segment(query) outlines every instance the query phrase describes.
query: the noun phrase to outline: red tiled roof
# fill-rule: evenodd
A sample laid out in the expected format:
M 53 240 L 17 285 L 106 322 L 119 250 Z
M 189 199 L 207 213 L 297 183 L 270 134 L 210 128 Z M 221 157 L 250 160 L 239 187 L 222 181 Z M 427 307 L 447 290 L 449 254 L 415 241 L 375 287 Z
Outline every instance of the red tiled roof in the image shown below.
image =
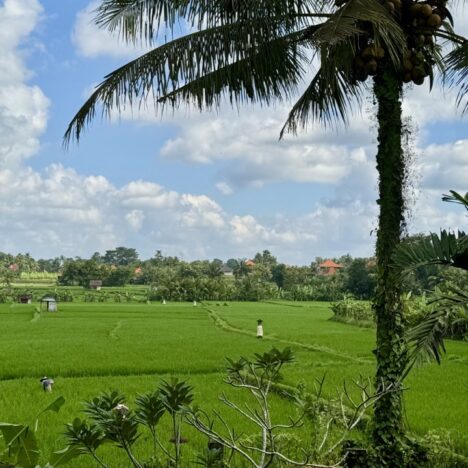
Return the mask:
M 338 264 L 334 262 L 331 260 L 327 260 L 325 261 L 318 266 L 321 268 L 343 268 L 343 265 Z

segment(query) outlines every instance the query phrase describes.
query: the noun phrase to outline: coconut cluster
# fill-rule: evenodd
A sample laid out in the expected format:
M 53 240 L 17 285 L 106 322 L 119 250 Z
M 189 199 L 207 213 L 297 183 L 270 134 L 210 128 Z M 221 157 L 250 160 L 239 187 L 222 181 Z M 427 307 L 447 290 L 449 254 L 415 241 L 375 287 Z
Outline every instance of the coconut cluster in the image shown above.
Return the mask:
M 410 0 L 382 0 L 383 4 L 394 15 L 396 20 L 400 22 L 407 39 L 407 46 L 402 58 L 402 80 L 406 83 L 412 82 L 418 85 L 423 84 L 426 77 L 432 75 L 432 69 L 434 65 L 434 33 L 441 27 L 442 23 L 450 14 L 446 7 L 447 0 L 428 0 L 424 1 Z M 385 49 L 374 41 L 371 28 L 366 24 L 360 24 L 361 29 L 365 31 L 357 40 L 356 53 L 353 66 L 353 80 L 362 82 L 377 74 L 380 63 L 386 54 Z M 348 0 L 335 0 L 336 5 L 341 8 Z

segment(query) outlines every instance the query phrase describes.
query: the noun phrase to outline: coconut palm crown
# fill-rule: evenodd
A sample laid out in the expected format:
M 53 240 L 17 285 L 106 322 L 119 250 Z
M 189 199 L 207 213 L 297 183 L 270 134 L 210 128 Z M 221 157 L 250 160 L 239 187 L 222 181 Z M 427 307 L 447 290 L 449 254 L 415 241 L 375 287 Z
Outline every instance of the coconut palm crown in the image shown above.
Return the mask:
M 233 105 L 251 102 L 267 105 L 276 99 L 291 100 L 305 84 L 305 89 L 292 108 L 283 130 L 294 132 L 315 120 L 328 125 L 347 120 L 354 102 L 361 99 L 365 91 L 371 89 L 377 103 L 378 140 L 377 165 L 379 176 L 379 225 L 376 250 L 378 269 L 377 291 L 374 305 L 377 322 L 377 362 L 376 385 L 378 390 L 392 389 L 375 404 L 374 439 L 382 466 L 404 467 L 400 438 L 403 433 L 400 380 L 406 359 L 400 298 L 400 270 L 390 267 L 392 254 L 400 240 L 404 219 L 403 185 L 406 173 L 401 141 L 402 135 L 401 102 L 404 83 L 420 85 L 427 81 L 432 85 L 435 75 L 441 71 L 444 83 L 459 88 L 458 100 L 462 111 L 468 111 L 465 93 L 468 89 L 468 41 L 454 32 L 450 8 L 453 2 L 446 0 L 243 0 L 102 0 L 96 12 L 96 21 L 101 26 L 117 32 L 128 41 L 142 41 L 153 49 L 106 76 L 70 123 L 65 135 L 65 143 L 80 139 L 83 130 L 94 118 L 99 105 L 106 116 L 135 103 L 152 102 L 157 110 L 188 104 L 203 109 L 218 107 L 225 99 Z

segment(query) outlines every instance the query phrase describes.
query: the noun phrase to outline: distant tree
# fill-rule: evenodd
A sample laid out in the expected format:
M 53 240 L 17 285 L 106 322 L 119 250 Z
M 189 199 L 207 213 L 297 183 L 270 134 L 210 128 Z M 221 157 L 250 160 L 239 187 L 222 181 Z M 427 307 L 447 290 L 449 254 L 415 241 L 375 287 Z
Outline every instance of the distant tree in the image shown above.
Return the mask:
M 103 258 L 104 263 L 116 265 L 130 265 L 138 262 L 138 253 L 134 248 L 118 247 L 114 250 L 107 250 Z
M 119 266 L 119 267 L 111 270 L 106 278 L 105 277 L 104 284 L 106 286 L 124 286 L 129 283 L 132 279 L 134 275 L 134 271 L 133 267 L 129 266 Z
M 227 266 L 233 270 L 235 270 L 238 265 L 239 261 L 237 259 L 231 258 L 226 261 L 226 266 Z
M 278 264 L 277 259 L 277 258 L 271 254 L 272 253 L 268 250 L 263 250 L 263 252 L 261 253 L 257 253 L 254 257 L 253 261 L 257 264 L 261 264 L 266 266 L 270 268 Z
M 310 267 L 287 266 L 285 270 L 284 288 L 289 289 L 306 284 L 310 283 L 314 275 L 314 273 Z
M 336 259 L 335 258 L 336 263 L 343 265 L 345 267 L 349 266 L 353 261 L 353 257 L 349 254 L 345 254 L 347 255 L 343 255 Z
M 62 273 L 59 280 L 60 284 L 67 285 L 77 285 L 85 287 L 88 287 L 90 280 L 105 280 L 107 273 L 105 269 L 94 261 L 92 260 L 81 260 L 67 261 L 63 267 Z
M 376 284 L 375 272 L 375 268 L 370 265 L 368 260 L 364 258 L 358 258 L 353 260 L 345 270 L 345 280 L 344 285 L 345 289 L 356 297 L 362 299 L 371 299 L 374 293 Z
M 16 263 L 19 267 L 20 272 L 32 272 L 37 271 L 37 263 L 34 258 L 31 257 L 29 253 L 23 254 L 20 253 L 14 258 L 13 263 Z
M 18 275 L 18 273 L 16 273 L 11 270 L 8 267 L 2 266 L 0 268 L 0 284 L 3 288 L 10 289 L 13 281 Z
M 286 272 L 286 265 L 281 263 L 276 265 L 272 267 L 271 274 L 272 280 L 279 288 L 283 288 L 285 280 Z
M 13 263 L 14 258 L 11 254 L 3 253 L 5 252 L 0 252 L 0 265 L 7 267 Z
M 103 258 L 100 252 L 95 252 L 91 257 L 90 259 L 98 263 L 102 263 L 103 262 Z
M 219 277 L 223 275 L 222 267 L 223 265 L 222 261 L 218 260 L 218 262 L 216 259 L 214 260 L 208 264 L 207 268 L 206 273 L 209 278 L 215 278 Z
M 243 260 L 238 260 L 237 264 L 233 270 L 233 273 L 235 277 L 239 279 L 243 277 L 248 276 L 251 271 L 248 265 L 247 264 L 245 259 L 241 259 Z
M 54 257 L 56 258 L 46 259 L 40 259 L 37 261 L 37 265 L 38 271 L 40 271 L 52 273 L 58 273 L 61 267 L 61 262 L 59 257 Z

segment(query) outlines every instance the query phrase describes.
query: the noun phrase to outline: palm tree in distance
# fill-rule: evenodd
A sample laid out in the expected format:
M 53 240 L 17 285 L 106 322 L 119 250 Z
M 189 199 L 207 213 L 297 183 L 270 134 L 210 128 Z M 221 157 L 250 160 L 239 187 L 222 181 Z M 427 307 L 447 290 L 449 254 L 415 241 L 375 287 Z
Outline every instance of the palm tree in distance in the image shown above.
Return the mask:
M 374 439 L 381 461 L 390 467 L 404 466 L 400 442 L 403 435 L 400 378 L 404 369 L 407 352 L 404 345 L 398 268 L 390 268 L 392 254 L 400 240 L 404 219 L 404 196 L 405 163 L 402 147 L 403 127 L 401 113 L 402 90 L 405 83 L 420 85 L 427 81 L 432 84 L 435 70 L 443 71 L 447 83 L 460 87 L 459 102 L 465 111 L 464 94 L 468 87 L 468 41 L 454 32 L 448 0 L 306 0 L 102 0 L 96 14 L 96 22 L 101 26 L 120 33 L 128 41 L 146 41 L 151 47 L 157 38 L 163 44 L 107 75 L 69 124 L 64 143 L 80 139 L 83 128 L 94 119 L 97 107 L 102 104 L 104 116 L 135 102 L 152 101 L 156 108 L 175 108 L 184 102 L 205 109 L 219 106 L 224 98 L 234 105 L 246 102 L 269 104 L 276 99 L 290 99 L 296 94 L 301 83 L 306 81 L 306 88 L 292 108 L 282 132 L 294 132 L 315 119 L 328 125 L 347 120 L 353 101 L 360 101 L 365 91 L 371 89 L 377 101 L 379 198 L 380 211 L 376 250 L 378 267 L 377 291 L 374 306 L 377 319 L 376 389 L 394 388 L 375 404 Z M 168 32 L 178 35 L 182 23 L 187 25 L 191 32 L 167 41 Z M 313 58 L 319 64 L 310 80 Z

